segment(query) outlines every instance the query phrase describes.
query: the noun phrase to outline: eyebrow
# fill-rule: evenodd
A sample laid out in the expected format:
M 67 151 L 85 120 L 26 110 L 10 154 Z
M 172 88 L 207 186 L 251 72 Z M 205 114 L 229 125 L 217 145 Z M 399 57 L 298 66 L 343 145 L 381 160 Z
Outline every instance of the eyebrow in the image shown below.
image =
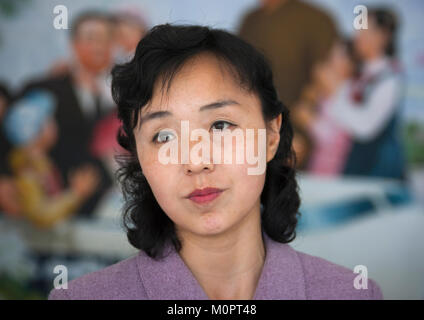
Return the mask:
M 216 109 L 227 106 L 236 105 L 240 105 L 237 101 L 229 99 L 230 100 L 221 100 L 201 106 L 198 111 L 202 111 Z M 140 119 L 140 121 L 139 125 L 141 126 L 141 124 L 153 119 L 155 119 L 167 117 L 172 115 L 172 113 L 168 111 L 158 111 L 156 112 L 148 113 Z

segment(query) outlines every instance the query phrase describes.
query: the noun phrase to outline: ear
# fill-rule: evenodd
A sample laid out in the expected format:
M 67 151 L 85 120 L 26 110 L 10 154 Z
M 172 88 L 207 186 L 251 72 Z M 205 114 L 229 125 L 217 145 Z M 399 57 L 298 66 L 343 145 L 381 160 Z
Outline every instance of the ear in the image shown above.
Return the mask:
M 282 120 L 282 114 L 280 113 L 277 117 L 268 122 L 267 127 L 267 162 L 271 161 L 274 157 L 278 148 L 280 140 L 280 131 Z

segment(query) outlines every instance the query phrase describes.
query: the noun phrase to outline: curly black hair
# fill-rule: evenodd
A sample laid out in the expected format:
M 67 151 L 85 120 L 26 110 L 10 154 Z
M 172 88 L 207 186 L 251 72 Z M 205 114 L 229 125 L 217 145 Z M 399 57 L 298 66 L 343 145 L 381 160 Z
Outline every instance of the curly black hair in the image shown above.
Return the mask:
M 388 40 L 386 45 L 385 52 L 389 57 L 395 57 L 397 54 L 396 41 L 398 25 L 399 25 L 399 19 L 396 14 L 395 11 L 389 8 L 381 7 L 373 7 L 368 9 L 368 17 L 374 18 L 376 26 L 381 30 L 387 33 L 388 37 Z
M 153 27 L 139 43 L 134 56 L 129 62 L 115 66 L 112 71 L 112 95 L 118 107 L 118 116 L 122 122 L 117 138 L 119 143 L 129 154 L 116 157 L 121 167 L 116 173 L 124 195 L 123 221 L 129 242 L 152 258 L 156 258 L 161 255 L 165 244 L 170 240 L 178 252 L 181 248 L 181 243 L 176 234 L 173 222 L 160 207 L 142 171 L 137 155 L 133 130 L 137 124 L 139 111 L 151 100 L 154 87 L 161 78 L 162 88 L 168 83 L 168 90 L 174 76 L 188 60 L 202 53 L 211 53 L 233 71 L 233 75 L 243 89 L 257 94 L 261 101 L 262 113 L 265 121 L 272 120 L 282 113 L 282 121 L 280 133 L 280 142 L 274 158 L 267 164 L 264 189 L 261 194 L 261 228 L 271 239 L 286 244 L 295 238 L 299 212 L 300 201 L 295 169 L 295 156 L 292 146 L 293 130 L 289 118 L 289 110 L 278 98 L 273 82 L 271 67 L 263 55 L 249 44 L 229 32 L 204 26 L 163 24 Z

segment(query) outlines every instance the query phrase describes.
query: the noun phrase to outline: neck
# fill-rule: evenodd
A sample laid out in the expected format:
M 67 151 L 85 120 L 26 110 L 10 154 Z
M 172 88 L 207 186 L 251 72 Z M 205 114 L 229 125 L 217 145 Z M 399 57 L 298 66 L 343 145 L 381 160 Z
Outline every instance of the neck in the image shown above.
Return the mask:
M 241 223 L 222 234 L 205 237 L 184 232 L 178 232 L 183 244 L 180 252 L 180 256 L 203 288 L 207 295 L 212 299 L 251 299 L 254 295 L 257 284 L 260 277 L 265 258 L 265 248 L 262 237 L 260 218 L 260 207 L 259 203 L 248 215 L 244 217 Z
M 39 158 L 44 156 L 45 155 L 45 151 L 41 144 L 35 141 L 36 142 L 31 143 L 27 145 L 23 148 L 27 154 L 34 158 Z
M 364 60 L 364 64 L 361 71 L 367 74 L 373 74 L 380 71 L 384 66 L 387 60 L 387 57 L 379 55 L 376 57 Z
M 376 52 L 372 54 L 369 54 L 366 58 L 365 56 L 364 60 L 366 63 L 371 63 L 373 62 L 381 59 L 384 58 L 385 55 L 380 52 Z
M 78 87 L 83 88 L 91 92 L 96 92 L 97 90 L 96 77 L 97 79 L 98 74 L 85 68 L 81 65 L 77 65 L 73 70 L 72 74 L 75 82 Z

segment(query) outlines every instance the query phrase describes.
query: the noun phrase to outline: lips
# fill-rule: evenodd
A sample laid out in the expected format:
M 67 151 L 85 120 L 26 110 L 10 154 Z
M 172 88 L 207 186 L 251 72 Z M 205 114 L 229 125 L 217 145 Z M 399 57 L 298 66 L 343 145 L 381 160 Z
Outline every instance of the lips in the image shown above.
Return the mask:
M 216 188 L 208 188 L 210 187 L 202 189 L 197 189 L 195 190 L 187 196 L 187 198 L 197 203 L 206 203 L 211 201 L 218 197 L 224 190 Z

